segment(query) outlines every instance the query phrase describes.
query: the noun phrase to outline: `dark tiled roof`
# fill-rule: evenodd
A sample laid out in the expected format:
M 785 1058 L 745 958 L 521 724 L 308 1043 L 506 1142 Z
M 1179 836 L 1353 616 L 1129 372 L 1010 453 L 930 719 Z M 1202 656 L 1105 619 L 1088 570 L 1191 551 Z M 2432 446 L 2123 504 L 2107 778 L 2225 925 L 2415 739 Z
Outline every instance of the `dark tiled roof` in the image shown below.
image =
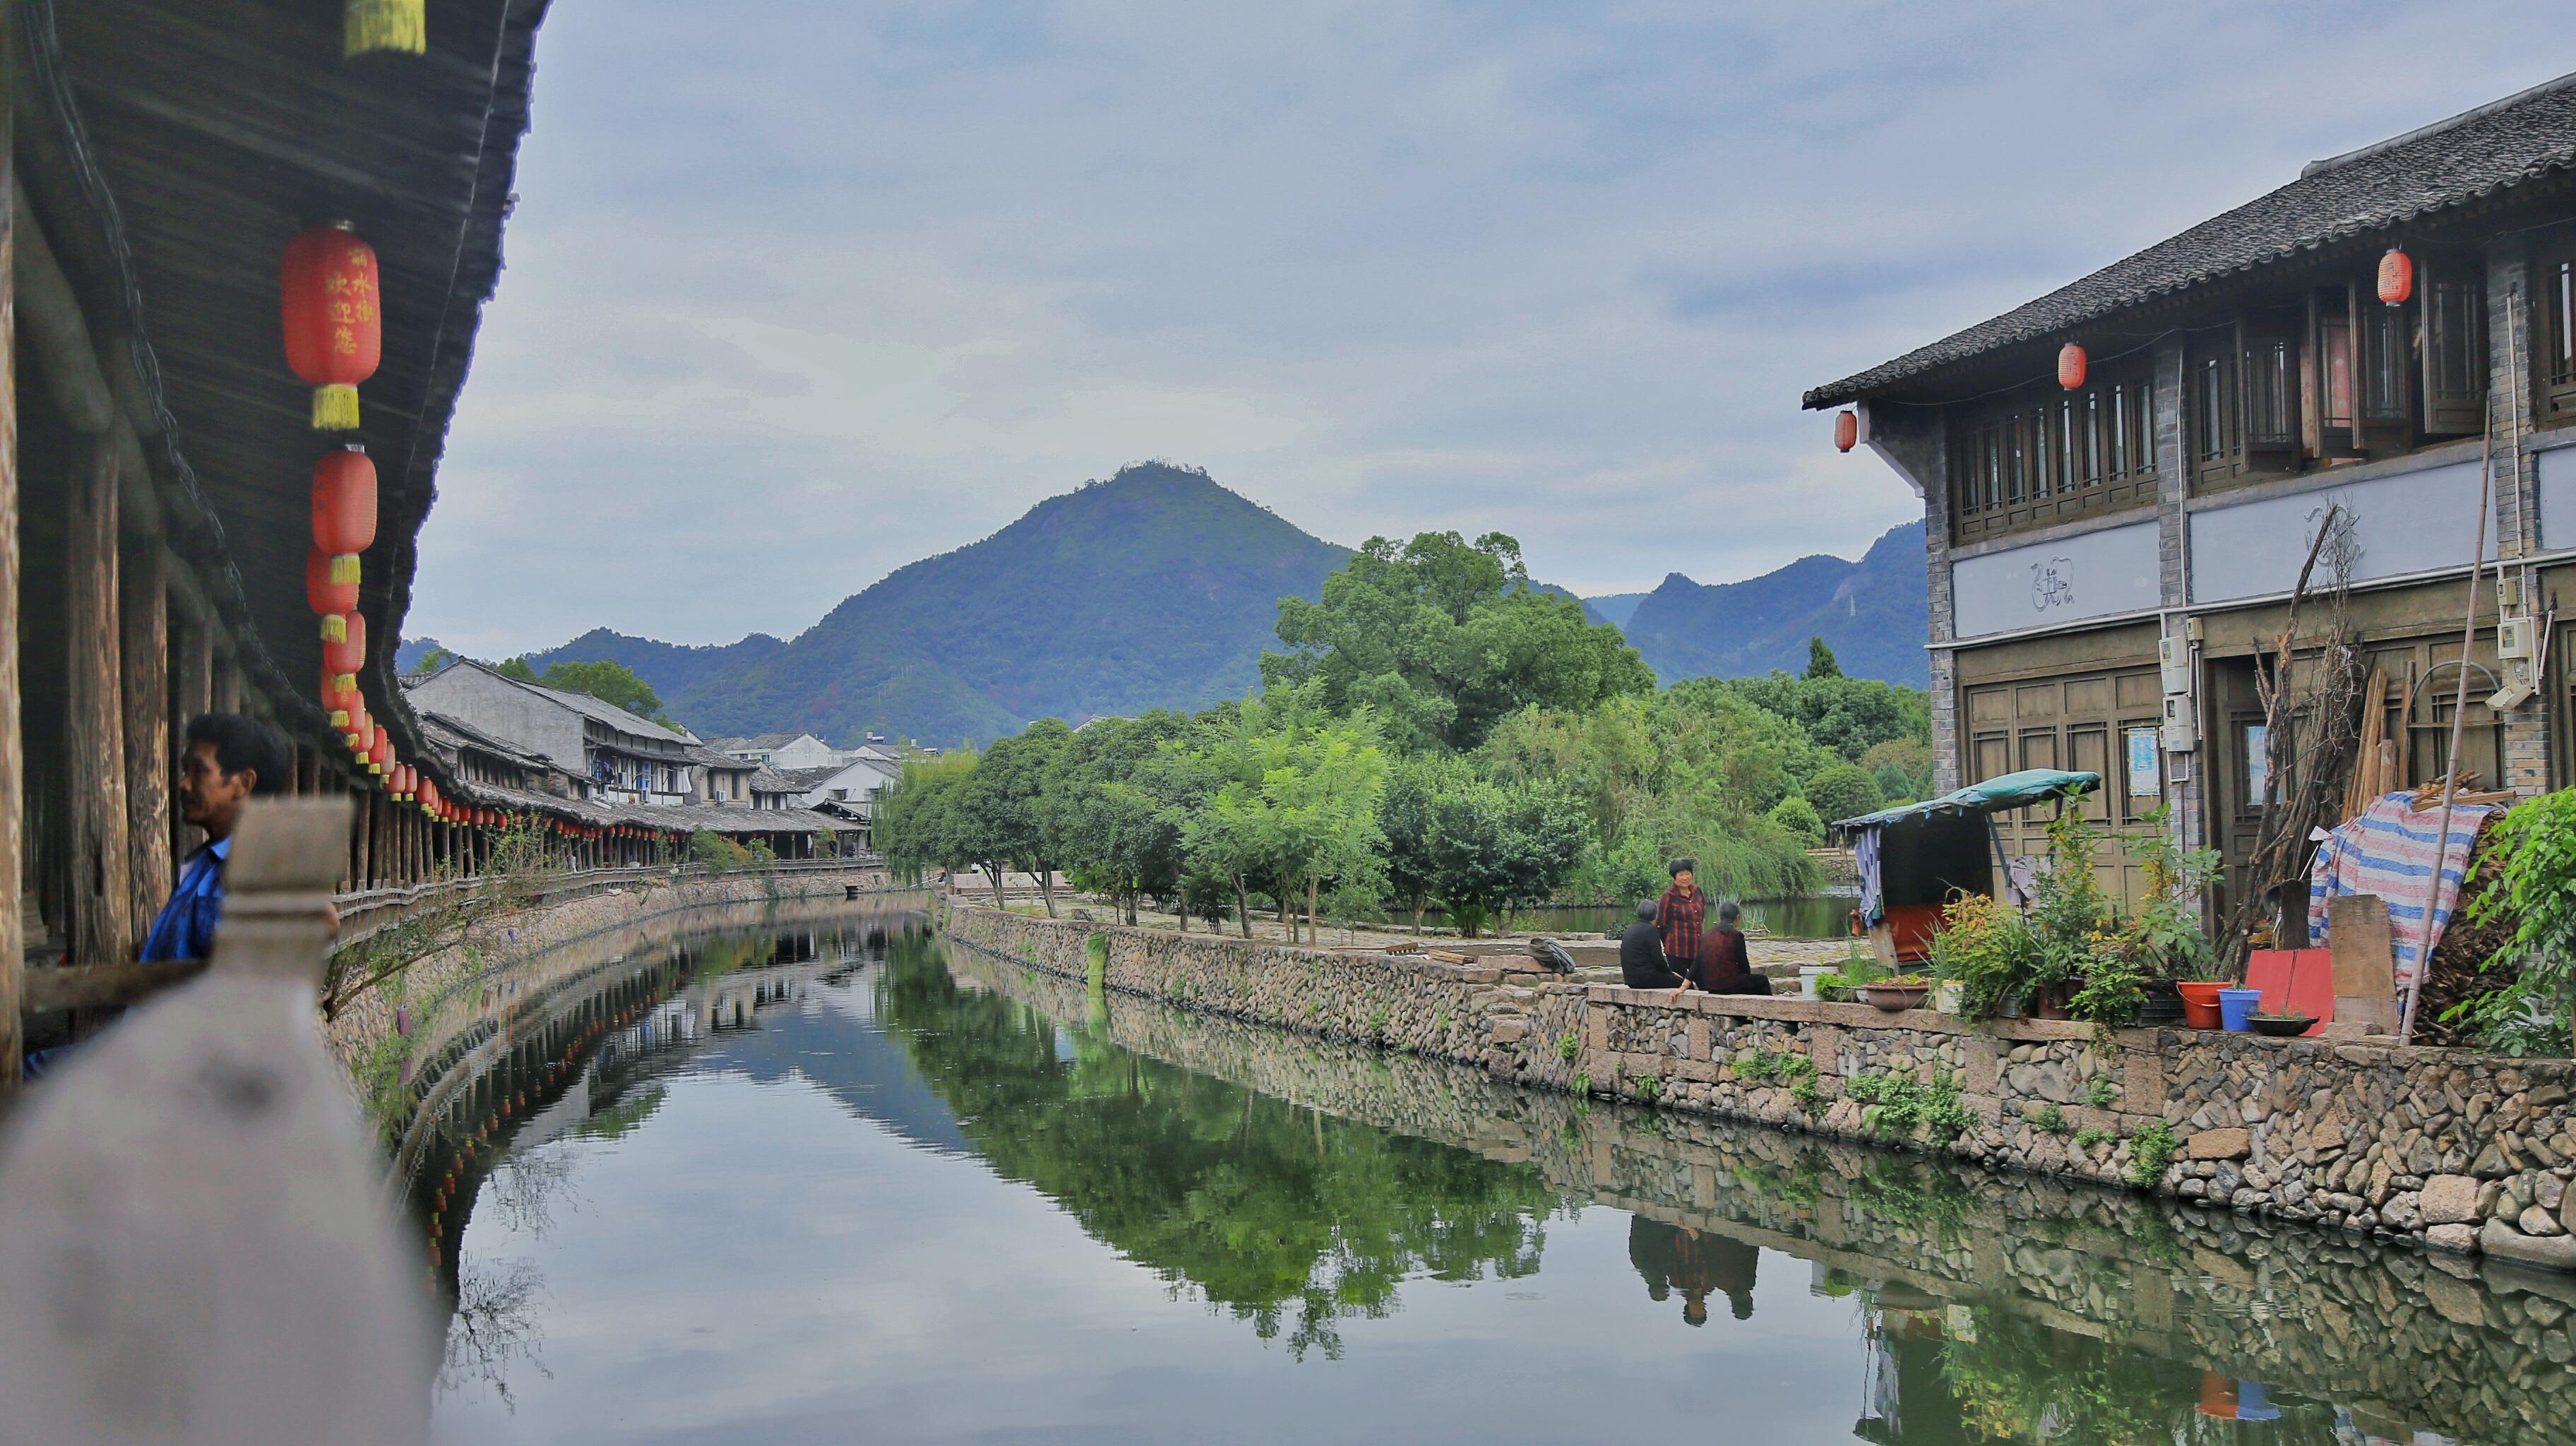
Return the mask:
M 1830 406 L 1888 390 L 1932 372 L 2014 344 L 2037 341 L 2203 283 L 2481 198 L 2576 163 L 2576 75 L 2570 75 L 2399 137 L 2306 167 L 2299 179 L 2011 311 L 1859 374 L 1812 389 L 1802 399 L 1807 408 Z

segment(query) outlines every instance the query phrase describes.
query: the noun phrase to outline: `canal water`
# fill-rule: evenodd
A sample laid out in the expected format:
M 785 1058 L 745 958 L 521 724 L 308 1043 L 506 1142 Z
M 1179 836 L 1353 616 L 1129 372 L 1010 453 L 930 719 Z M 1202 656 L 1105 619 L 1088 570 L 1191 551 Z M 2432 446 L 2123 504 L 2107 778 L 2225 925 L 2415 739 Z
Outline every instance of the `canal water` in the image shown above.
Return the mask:
M 494 1021 L 459 1035 L 417 1092 L 428 1103 L 403 1136 L 448 1329 L 435 1406 L 440 1440 L 466 1442 L 1630 1442 L 2430 1443 L 2564 1440 L 2576 1286 L 2030 1178 L 1991 1176 L 1849 1145 L 1508 1089 L 1471 1070 L 1167 1010 L 943 943 L 911 912 L 773 919 L 533 970 L 544 988 L 484 990 Z

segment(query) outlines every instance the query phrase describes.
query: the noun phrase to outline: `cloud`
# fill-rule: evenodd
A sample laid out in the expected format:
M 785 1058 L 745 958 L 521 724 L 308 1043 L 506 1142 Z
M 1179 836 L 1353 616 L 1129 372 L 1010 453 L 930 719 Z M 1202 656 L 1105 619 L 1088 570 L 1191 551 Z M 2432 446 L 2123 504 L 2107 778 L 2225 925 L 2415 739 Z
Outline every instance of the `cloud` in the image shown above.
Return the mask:
M 428 527 L 411 631 L 489 654 L 548 644 L 600 622 L 690 643 L 802 630 L 834 602 L 906 562 L 984 537 L 1041 498 L 1149 455 L 1194 463 L 1314 533 L 1342 542 L 1436 527 L 1516 533 L 1538 574 L 1590 592 L 1650 587 L 1667 572 L 1731 580 L 1818 550 L 1852 555 L 1919 507 L 1904 485 L 1865 455 L 1836 456 L 1797 393 L 1982 319 L 2293 177 L 2299 165 L 2546 79 L 2549 59 L 2495 61 L 2456 36 L 2553 34 L 2554 7 L 2518 0 L 2446 6 L 2179 3 L 2150 11 L 2029 4 L 1408 4 L 744 3 L 719 26 L 686 0 L 557 7 L 539 40 L 536 106 L 500 294 L 489 312 Z

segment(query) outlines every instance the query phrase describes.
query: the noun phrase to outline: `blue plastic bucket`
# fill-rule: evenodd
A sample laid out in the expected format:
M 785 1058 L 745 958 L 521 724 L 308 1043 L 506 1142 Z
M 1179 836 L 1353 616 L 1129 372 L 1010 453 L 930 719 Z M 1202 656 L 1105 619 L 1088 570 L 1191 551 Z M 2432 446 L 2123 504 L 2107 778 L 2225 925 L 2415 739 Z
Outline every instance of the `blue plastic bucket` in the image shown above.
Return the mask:
M 2261 997 L 2260 990 L 2247 988 L 2229 988 L 2218 991 L 2223 1029 L 2240 1033 L 2250 1031 L 2250 1016 L 2259 1008 Z

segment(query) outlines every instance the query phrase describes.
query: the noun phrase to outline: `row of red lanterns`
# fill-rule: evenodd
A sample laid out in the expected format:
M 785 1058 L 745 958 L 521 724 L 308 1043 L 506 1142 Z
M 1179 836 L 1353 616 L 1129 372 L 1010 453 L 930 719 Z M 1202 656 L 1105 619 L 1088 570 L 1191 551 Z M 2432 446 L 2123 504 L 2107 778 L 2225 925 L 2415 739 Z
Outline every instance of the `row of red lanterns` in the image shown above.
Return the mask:
M 2414 294 L 2415 267 L 2411 257 L 2400 248 L 2392 246 L 2382 257 L 2377 270 L 2375 288 L 2378 299 L 2387 306 L 2404 305 Z M 2057 359 L 2056 378 L 2062 389 L 2071 391 L 2082 388 L 2088 374 L 2089 357 L 2084 346 L 2070 341 L 2062 347 Z M 1838 451 L 1849 452 L 1858 441 L 1857 415 L 1847 408 L 1836 415 L 1835 445 Z

